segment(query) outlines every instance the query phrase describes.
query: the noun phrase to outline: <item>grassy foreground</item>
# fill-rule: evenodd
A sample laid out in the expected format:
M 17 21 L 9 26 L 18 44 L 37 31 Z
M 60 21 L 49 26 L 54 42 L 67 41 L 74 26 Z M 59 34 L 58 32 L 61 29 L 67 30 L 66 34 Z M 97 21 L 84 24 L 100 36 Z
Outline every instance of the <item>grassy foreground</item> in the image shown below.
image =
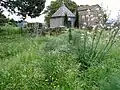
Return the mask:
M 117 37 L 117 41 L 114 45 L 113 44 L 111 49 L 109 51 L 109 48 L 114 41 L 108 42 L 113 39 L 109 37 L 114 34 L 111 34 L 111 32 L 101 31 L 97 32 L 97 33 L 94 37 L 94 32 L 77 31 L 73 31 L 72 34 L 71 40 L 69 43 L 69 36 L 68 32 L 59 36 L 54 36 L 36 37 L 32 38 L 26 34 L 13 33 L 8 33 L 0 36 L 0 90 L 120 90 L 120 75 L 119 77 L 120 71 L 120 44 L 119 37 Z M 107 44 L 110 45 L 106 47 Z M 14 30 L 14 28 L 11 29 Z

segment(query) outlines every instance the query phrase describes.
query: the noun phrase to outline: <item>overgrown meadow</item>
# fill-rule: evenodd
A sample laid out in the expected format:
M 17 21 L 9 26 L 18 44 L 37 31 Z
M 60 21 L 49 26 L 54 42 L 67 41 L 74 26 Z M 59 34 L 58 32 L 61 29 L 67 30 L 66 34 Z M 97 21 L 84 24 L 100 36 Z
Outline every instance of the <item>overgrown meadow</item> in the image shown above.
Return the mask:
M 47 35 L 43 37 L 43 36 L 30 37 L 32 36 L 22 31 L 18 28 L 9 26 L 3 26 L 2 28 L 1 26 L 0 39 L 0 90 L 120 90 L 120 49 L 119 30 L 120 29 L 116 28 L 115 29 L 110 31 L 100 30 L 94 30 L 90 32 L 86 30 L 71 29 L 71 33 L 68 29 L 65 33 L 58 36 L 51 36 Z

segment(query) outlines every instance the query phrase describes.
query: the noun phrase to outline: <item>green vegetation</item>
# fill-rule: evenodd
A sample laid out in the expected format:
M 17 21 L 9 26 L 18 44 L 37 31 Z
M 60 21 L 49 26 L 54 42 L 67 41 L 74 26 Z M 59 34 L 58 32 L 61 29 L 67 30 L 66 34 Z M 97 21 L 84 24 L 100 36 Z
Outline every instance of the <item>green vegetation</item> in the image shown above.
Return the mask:
M 8 20 L 4 14 L 3 15 L 1 10 L 0 13 L 0 26 L 2 26 L 6 23 L 8 23 Z
M 75 20 L 74 27 L 79 28 L 79 14 L 77 9 L 76 11 L 76 15 Z
M 67 28 L 68 26 L 68 19 L 67 12 L 64 17 L 64 24 Z
M 38 36 L 33 38 L 29 35 L 24 32 L 20 32 L 19 28 L 9 26 L 7 29 L 5 26 L 0 29 L 4 31 L 0 33 L 5 33 L 0 35 L 0 90 L 120 90 L 120 75 L 119 77 L 120 71 L 120 51 L 120 47 L 119 43 L 120 43 L 118 30 L 111 31 L 97 30 L 90 32 L 85 31 L 81 30 L 71 30 L 69 33 L 67 32 L 61 35 L 57 36 L 50 36 L 40 37 Z M 70 35 L 68 34 L 71 33 Z
M 0 10 L 0 15 L 2 11 L 3 12 L 5 9 L 2 8 L 6 8 L 7 11 L 12 13 L 13 14 L 17 13 L 16 14 L 16 15 L 21 16 L 24 18 L 22 19 L 26 19 L 27 16 L 31 16 L 29 17 L 34 18 L 41 15 L 42 10 L 44 9 L 46 0 L 0 0 L 0 7 L 1 5 Z

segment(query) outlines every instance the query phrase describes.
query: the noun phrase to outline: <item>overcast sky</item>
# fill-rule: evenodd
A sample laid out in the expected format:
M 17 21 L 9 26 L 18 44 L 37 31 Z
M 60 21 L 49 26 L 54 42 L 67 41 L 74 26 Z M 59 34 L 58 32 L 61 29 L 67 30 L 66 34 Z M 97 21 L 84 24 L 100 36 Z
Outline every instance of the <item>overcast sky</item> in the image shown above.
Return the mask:
M 74 1 L 79 5 L 86 5 L 86 4 L 90 5 L 99 4 L 101 7 L 102 5 L 104 9 L 107 9 L 108 6 L 108 8 L 109 13 L 111 9 L 111 13 L 110 18 L 112 19 L 116 19 L 117 14 L 118 16 L 118 12 L 120 9 L 120 5 L 119 0 L 71 0 Z M 40 15 L 42 16 L 32 19 L 29 17 L 27 17 L 26 21 L 31 22 L 42 22 L 43 24 L 44 20 L 44 15 Z M 8 17 L 11 18 L 15 18 L 13 19 L 18 20 L 21 18 L 15 15 L 11 15 L 11 16 Z M 55 1 L 56 0 L 46 0 L 46 6 L 50 5 L 50 3 L 51 1 Z M 6 11 L 3 13 L 7 16 L 9 13 Z

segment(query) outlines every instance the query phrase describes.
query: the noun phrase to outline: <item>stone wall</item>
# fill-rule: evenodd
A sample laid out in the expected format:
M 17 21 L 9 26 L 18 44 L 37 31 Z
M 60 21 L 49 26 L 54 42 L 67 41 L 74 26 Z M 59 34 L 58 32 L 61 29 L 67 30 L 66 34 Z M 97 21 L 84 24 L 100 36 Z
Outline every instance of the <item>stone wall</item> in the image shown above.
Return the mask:
M 80 27 L 87 26 L 91 26 L 91 27 L 96 25 L 100 26 L 100 24 L 103 24 L 103 17 L 104 13 L 102 9 L 99 5 L 91 5 L 93 6 L 85 5 L 81 5 L 78 9 L 79 15 Z

